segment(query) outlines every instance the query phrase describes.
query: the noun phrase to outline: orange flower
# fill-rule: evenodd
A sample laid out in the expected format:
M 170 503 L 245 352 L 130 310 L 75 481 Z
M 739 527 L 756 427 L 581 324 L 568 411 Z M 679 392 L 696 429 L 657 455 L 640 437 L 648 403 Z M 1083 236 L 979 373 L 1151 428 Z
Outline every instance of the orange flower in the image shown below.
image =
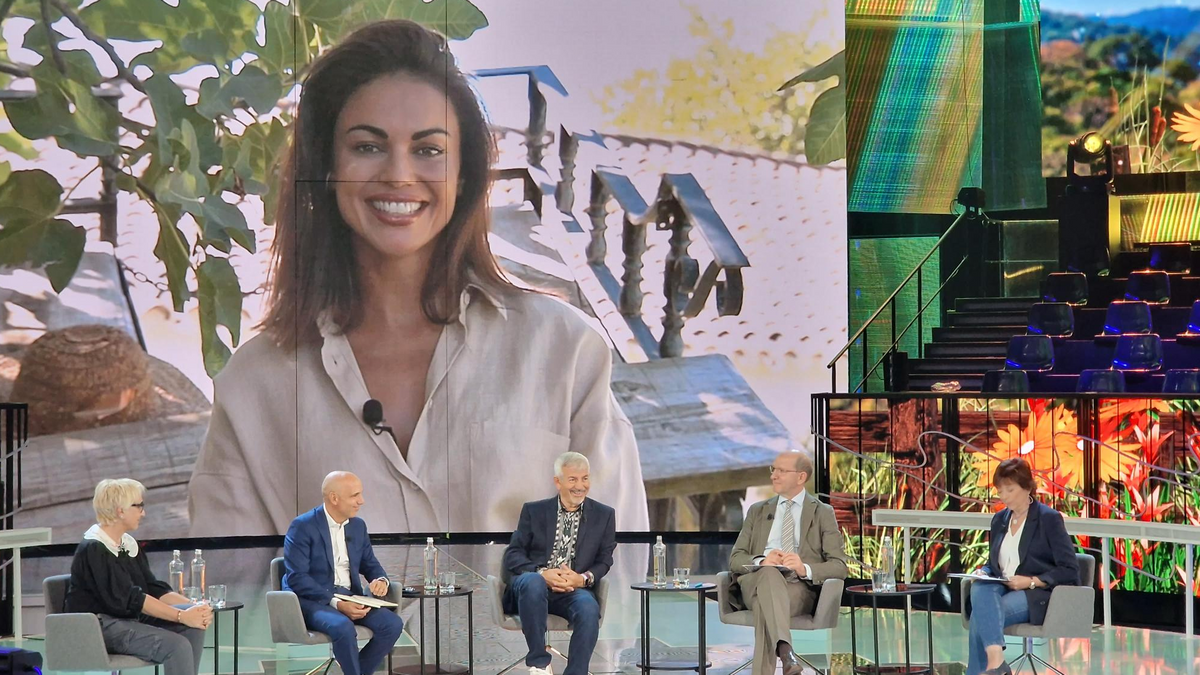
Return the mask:
M 980 473 L 978 483 L 982 488 L 990 487 L 991 475 L 990 469 L 993 462 L 1016 457 L 1024 458 L 1036 474 L 1056 478 L 1055 483 L 1079 490 L 1079 479 L 1083 474 L 1083 454 L 1076 446 L 1076 438 L 1073 434 L 1076 428 L 1075 414 L 1061 405 L 1038 413 L 1030 413 L 1024 430 L 1012 423 L 997 431 L 998 440 L 992 445 L 991 453 L 996 459 L 979 452 L 972 461 Z M 1069 478 L 1071 482 L 1067 483 L 1062 480 Z
M 1184 105 L 1188 113 L 1187 115 L 1181 112 L 1176 112 L 1172 121 L 1172 129 L 1176 130 L 1179 134 L 1179 141 L 1185 143 L 1192 143 L 1192 151 L 1200 149 L 1200 111 L 1185 103 Z
M 1101 439 L 1109 443 L 1108 439 L 1116 437 L 1121 423 L 1127 419 L 1132 426 L 1145 426 L 1145 416 L 1152 412 L 1160 414 L 1171 412 L 1170 405 L 1163 399 L 1108 399 L 1102 400 L 1099 414 Z

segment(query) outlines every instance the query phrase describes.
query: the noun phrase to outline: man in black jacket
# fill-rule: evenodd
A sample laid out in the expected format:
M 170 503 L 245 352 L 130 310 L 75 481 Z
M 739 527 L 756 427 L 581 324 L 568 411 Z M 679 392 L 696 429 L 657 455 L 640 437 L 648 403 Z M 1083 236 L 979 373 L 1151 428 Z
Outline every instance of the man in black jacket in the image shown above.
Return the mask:
M 615 546 L 615 511 L 610 507 L 586 497 L 590 488 L 588 459 L 579 453 L 566 452 L 556 460 L 554 482 L 558 490 L 557 497 L 524 504 L 517 527 L 505 552 L 503 577 L 507 585 L 503 603 L 505 612 L 519 615 L 529 651 L 525 661 L 532 675 L 552 675 L 545 637 L 548 614 L 565 617 L 573 628 L 565 675 L 586 675 L 599 630 L 600 610 L 593 588 L 612 566 Z

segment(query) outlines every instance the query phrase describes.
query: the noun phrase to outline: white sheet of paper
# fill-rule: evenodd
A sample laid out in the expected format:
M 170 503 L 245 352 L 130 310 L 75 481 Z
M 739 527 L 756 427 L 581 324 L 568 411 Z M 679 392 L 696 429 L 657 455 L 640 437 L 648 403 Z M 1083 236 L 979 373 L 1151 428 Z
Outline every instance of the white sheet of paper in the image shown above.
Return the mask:
M 984 575 L 980 575 L 968 573 L 952 573 L 947 576 L 953 578 L 972 579 L 974 580 L 992 582 L 1007 583 L 1008 579 L 1004 578 Z

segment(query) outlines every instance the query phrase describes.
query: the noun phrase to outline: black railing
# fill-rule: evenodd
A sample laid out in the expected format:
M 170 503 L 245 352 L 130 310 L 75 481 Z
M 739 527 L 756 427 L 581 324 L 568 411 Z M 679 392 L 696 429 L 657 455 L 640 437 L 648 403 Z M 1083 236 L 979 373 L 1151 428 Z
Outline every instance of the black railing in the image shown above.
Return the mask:
M 671 232 L 669 252 L 665 260 L 663 296 L 665 301 L 662 336 L 655 345 L 647 330 L 634 331 L 648 358 L 681 356 L 684 350 L 682 331 L 685 321 L 700 314 L 715 289 L 718 315 L 737 315 L 741 312 L 744 290 L 741 270 L 751 265 L 700 185 L 691 174 L 663 174 L 656 199 L 648 205 L 629 178 L 616 167 L 596 166 L 591 172 L 591 195 L 586 212 L 591 224 L 591 236 L 587 249 L 587 260 L 594 270 L 605 272 L 608 251 L 605 238 L 608 205 L 614 201 L 622 216 L 622 277 L 615 301 L 621 314 L 629 320 L 641 316 L 644 297 L 641 287 L 648 225 L 653 222 L 658 230 Z M 536 184 L 535 173 L 548 182 L 542 193 L 550 192 L 552 182 L 557 210 L 573 217 L 575 172 L 581 140 L 603 149 L 603 142 L 594 131 L 581 132 L 565 122 L 559 122 L 559 180 L 553 181 L 542 165 L 552 135 L 548 131 L 549 106 L 540 85 L 548 86 L 560 96 L 568 96 L 565 88 L 548 65 L 478 70 L 475 77 L 519 76 L 528 78 L 529 120 L 524 133 L 530 171 L 527 179 Z M 698 232 L 713 258 L 701 275 L 699 261 L 689 254 L 693 229 Z M 512 170 L 504 170 L 504 177 L 516 177 Z
M 23 403 L 6 403 L 0 403 L 0 476 L 2 480 L 0 487 L 0 503 L 3 509 L 0 513 L 0 530 L 15 530 L 15 518 L 22 505 L 21 470 L 21 452 L 26 445 L 29 437 L 28 405 Z M 14 590 L 16 582 L 12 548 L 0 552 L 0 569 L 4 570 L 0 576 L 0 635 L 10 635 L 14 632 L 12 622 L 14 603 L 19 603 L 20 599 L 15 597 Z
M 975 221 L 988 222 L 983 210 L 982 191 L 972 188 L 965 188 L 959 193 L 958 202 L 966 209 L 959 214 L 926 254 L 884 302 L 880 305 L 837 353 L 826 366 L 831 372 L 831 392 L 837 392 L 837 363 L 861 337 L 862 376 L 856 384 L 848 389 L 852 392 L 867 393 L 867 386 L 872 375 L 890 358 L 895 354 L 900 342 L 915 324 L 917 331 L 918 358 L 923 357 L 924 312 L 958 274 L 969 259 L 969 255 L 964 255 L 949 274 L 941 282 L 928 300 L 924 300 L 924 266 L 935 254 L 940 252 L 943 244 L 964 221 Z M 890 312 L 891 342 L 872 366 L 869 360 L 869 328 L 886 311 Z M 897 332 L 897 299 L 903 290 L 915 279 L 918 308 L 915 315 L 901 331 Z

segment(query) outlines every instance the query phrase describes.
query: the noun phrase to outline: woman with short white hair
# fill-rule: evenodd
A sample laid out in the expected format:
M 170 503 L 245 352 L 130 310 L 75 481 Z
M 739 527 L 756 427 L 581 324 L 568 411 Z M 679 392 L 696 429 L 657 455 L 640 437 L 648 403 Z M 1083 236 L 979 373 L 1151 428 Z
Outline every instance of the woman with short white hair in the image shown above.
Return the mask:
M 65 612 L 97 614 L 107 650 L 111 653 L 129 655 L 164 666 L 164 675 L 198 675 L 205 631 L 212 619 L 212 609 L 205 604 L 191 605 L 186 597 L 172 591 L 168 584 L 156 579 L 131 532 L 136 530 L 145 514 L 145 487 L 135 479 L 103 479 L 96 488 L 92 504 L 98 521 L 85 534 L 74 555 L 65 605 Z

